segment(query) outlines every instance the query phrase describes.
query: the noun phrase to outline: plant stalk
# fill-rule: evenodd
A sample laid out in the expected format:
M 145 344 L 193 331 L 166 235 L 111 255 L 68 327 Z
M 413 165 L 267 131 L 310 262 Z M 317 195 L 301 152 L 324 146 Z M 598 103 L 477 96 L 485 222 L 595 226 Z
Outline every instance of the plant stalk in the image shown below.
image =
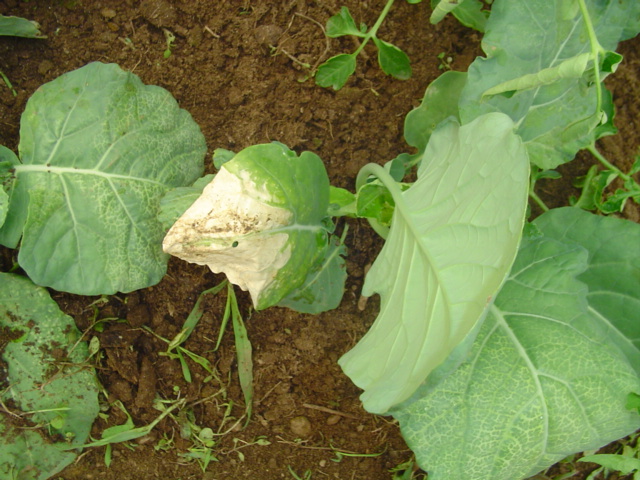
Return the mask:
M 593 24 L 585 2 L 585 0 L 578 0 L 579 5 L 585 24 L 586 29 L 589 37 L 590 45 L 594 63 L 594 74 L 596 87 L 597 101 L 596 112 L 600 111 L 602 107 L 602 88 L 599 69 L 600 69 L 600 54 L 603 50 L 597 38 Z
M 410 211 L 406 205 L 401 194 L 402 193 L 396 182 L 381 165 L 370 163 L 363 166 L 358 173 L 356 180 L 356 191 L 359 191 L 362 186 L 366 184 L 369 176 L 375 176 L 391 194 L 395 204 L 395 208 L 399 209 L 406 218 Z M 369 218 L 369 222 L 372 227 L 382 238 L 386 239 L 390 230 L 386 227 L 381 225 L 376 221 Z
M 631 176 L 625 173 L 611 163 L 599 152 L 595 146 L 595 143 L 593 143 L 585 148 L 601 163 L 606 167 L 611 170 L 619 177 L 626 181 L 632 181 L 635 183 L 637 183 Z
M 360 45 L 353 54 L 354 58 L 360 53 L 367 43 L 372 37 L 376 36 L 378 30 L 383 22 L 395 0 L 388 0 L 386 4 L 372 28 L 366 33 Z

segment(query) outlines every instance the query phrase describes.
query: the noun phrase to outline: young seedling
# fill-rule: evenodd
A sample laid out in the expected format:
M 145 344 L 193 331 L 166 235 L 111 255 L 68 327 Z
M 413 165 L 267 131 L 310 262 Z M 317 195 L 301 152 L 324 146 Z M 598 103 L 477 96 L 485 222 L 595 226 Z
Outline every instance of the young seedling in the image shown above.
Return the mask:
M 605 214 L 617 213 L 622 212 L 628 199 L 631 199 L 640 204 L 640 184 L 632 177 L 640 171 L 640 156 L 636 157 L 635 161 L 629 172 L 625 173 L 611 163 L 596 149 L 594 144 L 586 148 L 606 167 L 602 170 L 596 165 L 591 167 L 586 176 L 576 179 L 573 185 L 582 189 L 579 199 L 571 198 L 570 203 L 574 206 L 588 210 L 596 210 Z M 623 181 L 623 188 L 618 188 L 612 193 L 606 193 L 607 187 L 618 178 Z
M 311 480 L 312 475 L 312 471 L 310 470 L 306 470 L 302 476 L 302 477 L 297 474 L 292 468 L 289 464 L 287 467 L 289 472 L 295 480 Z
M 166 59 L 170 57 L 172 53 L 172 49 L 174 45 L 175 41 L 175 36 L 171 31 L 167 29 L 163 29 L 164 37 L 165 35 L 166 48 L 164 52 L 163 53 L 163 57 Z
M 329 19 L 326 26 L 326 36 L 334 38 L 350 35 L 362 38 L 360 45 L 353 53 L 336 55 L 318 67 L 316 74 L 316 84 L 323 87 L 331 87 L 335 90 L 342 88 L 356 69 L 356 58 L 371 39 L 378 49 L 378 63 L 385 73 L 399 79 L 404 80 L 410 78 L 412 73 L 408 56 L 398 47 L 377 37 L 378 30 L 395 0 L 388 0 L 386 4 L 372 28 L 368 31 L 366 25 L 357 26 L 347 7 L 342 7 L 339 13 Z

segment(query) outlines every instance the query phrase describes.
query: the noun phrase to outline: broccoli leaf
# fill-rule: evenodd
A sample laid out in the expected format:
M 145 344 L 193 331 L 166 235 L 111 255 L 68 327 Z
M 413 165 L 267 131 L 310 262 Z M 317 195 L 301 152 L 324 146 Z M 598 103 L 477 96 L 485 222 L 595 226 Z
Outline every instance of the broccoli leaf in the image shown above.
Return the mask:
M 36 284 L 78 294 L 92 295 L 131 291 L 157 283 L 166 271 L 167 256 L 160 249 L 164 231 L 156 216 L 160 200 L 170 188 L 192 184 L 202 173 L 206 145 L 202 133 L 189 114 L 179 108 L 172 96 L 160 87 L 143 85 L 138 77 L 112 64 L 92 63 L 40 87 L 29 100 L 21 120 L 20 163 L 14 167 L 15 180 L 10 189 L 9 209 L 5 223 L 0 230 L 0 243 L 14 248 L 23 235 L 18 261 Z
M 590 45 L 584 18 L 576 1 L 556 0 L 535 0 L 524 2 L 497 0 L 493 4 L 482 45 L 486 58 L 477 58 L 470 67 L 468 80 L 460 102 L 460 113 L 463 124 L 484 113 L 498 111 L 508 114 L 518 125 L 517 133 L 522 136 L 532 162 L 542 169 L 551 169 L 572 159 L 577 151 L 593 141 L 595 128 L 604 120 L 602 104 L 598 110 L 596 87 L 593 81 L 593 49 L 600 49 L 602 63 L 596 66 L 605 74 L 614 70 L 620 56 L 607 50 L 614 50 L 619 42 L 640 28 L 640 2 L 629 0 L 606 2 L 585 0 L 594 27 L 598 45 Z
M 2 226 L 5 220 L 9 206 L 9 196 L 6 190 L 7 186 L 10 189 L 13 177 L 13 169 L 15 165 L 19 164 L 19 160 L 11 150 L 1 145 L 0 146 L 0 227 Z
M 36 286 L 27 278 L 0 272 L 0 327 L 5 332 L 11 332 L 10 340 L 1 347 L 2 358 L 6 365 L 6 381 L 8 386 L 0 396 L 4 405 L 10 401 L 24 412 L 31 412 L 30 419 L 44 428 L 38 429 L 15 428 L 0 416 L 0 477 L 5 478 L 49 478 L 73 461 L 77 454 L 63 450 L 81 445 L 87 440 L 93 422 L 99 412 L 97 384 L 94 371 L 87 365 L 88 350 L 86 342 L 79 342 L 80 335 L 72 318 L 62 313 L 45 289 Z M 58 435 L 66 441 L 53 442 Z
M 339 363 L 354 383 L 365 390 L 361 398 L 366 409 L 375 413 L 382 413 L 408 398 L 425 379 L 473 329 L 503 282 L 515 257 L 523 226 L 528 187 L 528 160 L 520 138 L 513 131 L 513 122 L 504 114 L 488 114 L 461 128 L 453 121 L 444 123 L 432 135 L 418 172 L 418 179 L 408 190 L 394 196 L 396 205 L 386 243 L 366 277 L 363 295 L 381 294 L 380 314 L 369 331 L 354 348 L 342 357 Z
M 324 250 L 320 255 L 321 260 L 314 268 L 310 270 L 303 284 L 298 288 L 290 293 L 278 303 L 278 306 L 287 307 L 302 313 L 316 314 L 337 308 L 341 302 L 344 292 L 344 287 L 347 275 L 344 257 L 347 253 L 344 244 L 344 239 L 347 230 L 345 229 L 343 236 L 339 238 L 332 235 Z
M 459 118 L 458 102 L 462 91 L 466 84 L 467 78 L 467 72 L 447 71 L 430 83 L 426 90 L 420 106 L 407 113 L 404 124 L 404 135 L 408 144 L 418 149 L 420 153 L 424 151 L 431 135 L 439 123 L 450 117 Z
M 576 243 L 589 251 L 588 267 L 576 278 L 588 285 L 589 291 L 587 297 L 590 312 L 600 320 L 604 327 L 602 338 L 607 338 L 609 342 L 616 345 L 627 357 L 632 367 L 640 374 L 640 277 L 638 273 L 640 269 L 640 226 L 633 222 L 612 217 L 597 216 L 577 208 L 568 207 L 552 210 L 537 218 L 534 223 L 546 236 L 568 243 Z
M 329 200 L 329 181 L 321 159 L 311 152 L 304 152 L 299 156 L 282 144 L 272 143 L 247 147 L 224 164 L 211 183 L 205 187 L 202 194 L 171 228 L 163 242 L 165 251 L 190 262 L 208 266 L 216 273 L 224 272 L 231 282 L 250 292 L 255 308 L 263 309 L 278 303 L 291 292 L 301 286 L 324 254 L 330 228 L 326 222 Z
M 586 285 L 576 279 L 588 266 L 588 251 L 576 244 L 568 244 L 546 237 L 537 237 L 523 242 L 512 271 L 483 324 L 468 356 L 453 374 L 436 376 L 439 380 L 422 386 L 412 402 L 408 402 L 393 413 L 400 423 L 403 436 L 416 455 L 418 462 L 434 480 L 456 478 L 473 478 L 477 480 L 510 480 L 526 478 L 575 452 L 598 448 L 640 428 L 640 415 L 625 409 L 627 393 L 640 390 L 640 379 L 623 354 L 607 341 L 609 326 L 589 310 Z M 602 230 L 587 230 L 594 236 Z

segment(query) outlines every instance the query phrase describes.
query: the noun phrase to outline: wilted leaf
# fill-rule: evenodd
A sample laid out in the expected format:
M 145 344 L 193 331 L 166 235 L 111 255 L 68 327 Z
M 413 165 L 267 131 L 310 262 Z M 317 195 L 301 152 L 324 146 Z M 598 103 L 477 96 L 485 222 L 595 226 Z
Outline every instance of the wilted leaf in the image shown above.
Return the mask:
M 262 309 L 276 304 L 290 292 L 302 285 L 327 243 L 326 219 L 329 202 L 329 184 L 326 172 L 320 158 L 309 152 L 304 152 L 300 157 L 279 143 L 252 146 L 240 152 L 230 161 L 224 164 L 211 183 L 205 187 L 202 194 L 167 233 L 162 245 L 166 252 L 191 262 L 209 266 L 216 273 L 224 272 L 231 282 L 250 292 L 256 309 Z
M 363 295 L 381 294 L 380 314 L 369 331 L 354 348 L 342 357 L 339 363 L 354 383 L 365 390 L 361 397 L 366 410 L 382 414 L 394 405 L 406 400 L 427 377 L 473 329 L 503 282 L 514 259 L 522 230 L 528 189 L 528 159 L 519 137 L 514 134 L 512 121 L 503 114 L 491 114 L 479 118 L 467 126 L 460 127 L 454 122 L 445 123 L 433 133 L 418 172 L 418 180 L 406 191 L 394 198 L 396 205 L 387 241 L 364 281 Z

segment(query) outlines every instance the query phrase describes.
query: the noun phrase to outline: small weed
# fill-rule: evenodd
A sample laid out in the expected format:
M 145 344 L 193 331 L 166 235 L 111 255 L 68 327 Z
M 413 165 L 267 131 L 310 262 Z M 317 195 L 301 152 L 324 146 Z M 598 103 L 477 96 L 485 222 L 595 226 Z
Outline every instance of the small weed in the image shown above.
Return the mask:
M 310 480 L 312 476 L 312 471 L 310 470 L 306 470 L 301 478 L 298 474 L 290 467 L 292 466 L 287 465 L 288 470 L 294 479 L 299 480 Z
M 342 7 L 339 13 L 329 19 L 326 26 L 326 36 L 334 38 L 350 35 L 361 38 L 361 42 L 357 49 L 351 54 L 339 54 L 331 58 L 317 68 L 316 79 L 316 84 L 323 87 L 331 87 L 335 90 L 342 88 L 356 69 L 356 58 L 371 39 L 378 50 L 378 62 L 382 70 L 387 74 L 402 80 L 410 78 L 412 74 L 409 58 L 401 49 L 390 43 L 382 40 L 377 37 L 378 30 L 395 0 L 388 0 L 386 4 L 372 28 L 368 30 L 365 24 L 357 26 L 347 7 Z
M 437 55 L 437 57 L 440 61 L 440 65 L 438 66 L 439 70 L 447 71 L 452 70 L 452 66 L 453 58 L 452 56 L 448 55 L 443 51 Z
M 175 36 L 170 30 L 163 28 L 164 36 L 165 36 L 166 48 L 164 52 L 163 53 L 164 58 L 166 59 L 170 57 L 172 53 L 172 48 L 174 47 L 175 41 Z
M 421 472 L 418 474 L 419 468 L 415 461 L 415 458 L 411 458 L 411 459 L 389 470 L 392 475 L 392 480 L 424 480 L 427 478 L 425 473 Z
M 17 92 L 8 78 L 0 69 L 0 76 L 3 80 L 5 84 L 10 90 L 15 98 L 16 97 L 18 96 Z

